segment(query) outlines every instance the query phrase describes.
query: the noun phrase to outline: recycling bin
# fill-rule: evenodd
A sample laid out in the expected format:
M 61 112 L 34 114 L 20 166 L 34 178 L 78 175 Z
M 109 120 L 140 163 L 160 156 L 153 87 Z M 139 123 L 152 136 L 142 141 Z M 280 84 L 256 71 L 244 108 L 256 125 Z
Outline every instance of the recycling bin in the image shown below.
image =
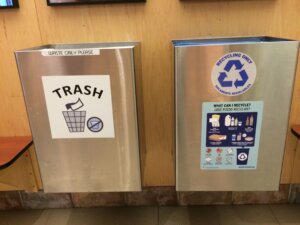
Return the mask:
M 30 124 L 42 178 L 44 192 L 98 192 L 141 191 L 141 180 L 137 112 L 135 82 L 139 72 L 139 43 L 133 42 L 123 43 L 102 43 L 49 45 L 17 51 L 16 57 Z
M 175 76 L 176 151 L 176 187 L 178 191 L 267 191 L 278 190 L 281 172 L 284 149 L 287 131 L 292 91 L 298 53 L 298 41 L 269 37 L 236 37 L 234 38 L 225 38 L 178 40 L 173 41 Z

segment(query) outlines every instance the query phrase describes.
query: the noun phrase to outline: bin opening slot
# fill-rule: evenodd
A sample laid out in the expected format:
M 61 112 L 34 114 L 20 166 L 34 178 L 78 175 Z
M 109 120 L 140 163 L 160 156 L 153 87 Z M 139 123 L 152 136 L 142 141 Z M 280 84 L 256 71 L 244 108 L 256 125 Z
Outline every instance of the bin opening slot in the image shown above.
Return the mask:
M 176 46 L 191 46 L 198 45 L 196 46 L 203 45 L 223 45 L 240 44 L 267 43 L 276 42 L 293 41 L 288 39 L 277 38 L 265 36 L 259 36 L 257 37 L 244 37 L 224 38 L 204 39 L 200 39 L 180 40 L 174 40 L 173 43 Z

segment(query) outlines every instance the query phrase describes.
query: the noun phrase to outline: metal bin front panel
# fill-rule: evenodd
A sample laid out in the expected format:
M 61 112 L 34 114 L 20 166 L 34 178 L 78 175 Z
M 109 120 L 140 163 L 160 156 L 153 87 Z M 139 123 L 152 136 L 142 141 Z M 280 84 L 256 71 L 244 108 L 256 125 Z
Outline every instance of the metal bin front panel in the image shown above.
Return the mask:
M 281 39 L 262 37 L 235 38 L 174 41 L 175 67 L 176 123 L 176 186 L 178 191 L 245 191 L 278 190 L 288 123 L 292 91 L 298 51 L 298 42 Z M 260 135 L 258 134 L 257 165 L 250 170 L 245 166 L 241 169 L 230 167 L 225 160 L 229 159 L 238 164 L 240 159 L 236 159 L 238 152 L 234 153 L 232 158 L 228 157 L 229 148 L 204 148 L 202 141 L 206 127 L 203 123 L 206 119 L 204 113 L 206 104 L 221 103 L 234 103 L 237 102 L 253 102 L 260 105 L 259 114 L 261 120 Z M 213 68 L 219 60 L 220 65 L 225 60 L 228 54 L 236 52 L 250 56 L 256 65 L 256 78 L 251 88 L 242 94 L 234 95 L 226 95 L 219 92 L 214 86 L 212 79 Z M 223 137 L 229 142 L 232 137 L 235 141 L 236 137 L 225 136 L 214 136 L 220 139 L 215 143 L 221 143 Z M 228 77 L 219 73 L 219 80 L 229 82 Z M 208 169 L 203 169 L 205 163 L 212 166 Z M 236 118 L 236 127 L 248 121 L 244 121 L 239 124 Z M 218 120 L 220 115 L 215 112 L 215 116 Z M 231 68 L 238 70 L 238 64 Z M 244 80 L 240 76 L 236 82 Z M 236 135 L 248 135 L 241 132 Z M 247 67 L 244 62 L 240 67 Z M 202 164 L 205 156 L 207 161 Z M 218 151 L 218 153 L 211 153 L 211 151 Z M 233 152 L 238 150 L 233 147 Z M 240 140 L 244 137 L 239 136 Z M 248 119 L 249 125 L 250 115 Z
M 17 51 L 16 56 L 28 114 L 35 145 L 44 188 L 44 192 L 94 192 L 141 191 L 141 181 L 136 103 L 135 88 L 135 76 L 139 45 L 135 43 L 109 43 L 102 44 L 49 45 L 26 50 Z

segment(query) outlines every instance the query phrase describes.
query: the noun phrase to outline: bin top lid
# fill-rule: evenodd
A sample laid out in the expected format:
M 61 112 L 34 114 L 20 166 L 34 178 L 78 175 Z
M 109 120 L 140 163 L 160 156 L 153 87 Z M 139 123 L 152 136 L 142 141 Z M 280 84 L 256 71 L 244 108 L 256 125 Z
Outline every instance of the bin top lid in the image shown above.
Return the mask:
M 26 49 L 24 49 L 16 51 L 17 52 L 28 52 L 32 51 L 51 50 L 55 50 L 74 49 L 117 49 L 128 48 L 132 48 L 140 44 L 138 43 L 140 42 L 113 42 L 109 43 L 84 43 L 64 44 L 52 44 L 44 45 Z
M 194 39 L 178 40 L 174 40 L 172 41 L 174 46 L 176 47 L 185 46 L 193 46 L 198 45 L 196 46 L 213 45 L 222 45 L 243 44 L 251 44 L 264 43 L 285 42 L 299 42 L 297 41 L 288 39 L 271 37 L 265 36 L 259 36 L 255 37 L 233 37 L 213 38 Z

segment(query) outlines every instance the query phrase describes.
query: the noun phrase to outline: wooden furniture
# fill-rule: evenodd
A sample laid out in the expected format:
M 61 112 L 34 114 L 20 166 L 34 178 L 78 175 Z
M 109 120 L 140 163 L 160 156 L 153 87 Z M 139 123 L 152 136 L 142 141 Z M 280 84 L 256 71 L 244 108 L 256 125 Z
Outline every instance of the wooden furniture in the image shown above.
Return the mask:
M 30 145 L 32 145 L 32 137 L 30 136 L 25 136 L 23 137 L 0 137 L 0 169 L 4 169 L 10 165 L 16 160 L 27 150 Z
M 294 135 L 295 133 L 295 135 L 299 140 L 300 138 L 300 125 L 296 125 L 292 126 L 292 129 L 291 129 L 293 133 Z
M 292 183 L 300 183 L 300 125 L 293 125 L 291 129 L 293 134 L 298 138 L 297 144 L 295 148 L 294 158 L 292 166 L 291 184 Z
M 23 136 L 21 137 L 0 137 L 0 191 L 17 190 L 33 191 L 37 191 L 42 188 L 42 186 L 38 167 L 32 140 L 32 136 Z

